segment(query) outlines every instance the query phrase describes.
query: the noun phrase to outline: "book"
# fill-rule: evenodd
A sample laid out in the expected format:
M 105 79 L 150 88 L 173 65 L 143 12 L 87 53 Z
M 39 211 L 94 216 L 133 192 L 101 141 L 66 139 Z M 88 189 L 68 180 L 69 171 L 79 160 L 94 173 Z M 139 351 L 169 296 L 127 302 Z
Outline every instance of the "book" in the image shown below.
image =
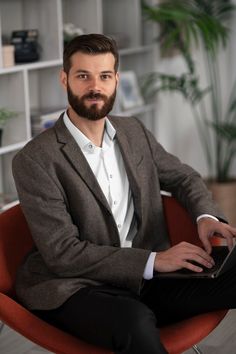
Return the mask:
M 32 112 L 31 116 L 32 134 L 33 137 L 37 135 L 47 129 L 53 126 L 61 114 L 65 109 L 65 108 L 57 109 L 55 110 L 49 109 L 42 111 L 37 110 L 33 111 Z

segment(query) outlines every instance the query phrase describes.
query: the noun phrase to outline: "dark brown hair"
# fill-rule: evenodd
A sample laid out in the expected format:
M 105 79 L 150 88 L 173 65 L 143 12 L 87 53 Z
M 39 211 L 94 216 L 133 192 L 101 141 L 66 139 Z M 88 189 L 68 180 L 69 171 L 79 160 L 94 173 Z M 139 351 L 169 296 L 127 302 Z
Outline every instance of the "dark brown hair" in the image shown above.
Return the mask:
M 64 71 L 68 74 L 71 67 L 71 63 L 70 59 L 73 54 L 77 52 L 81 52 L 87 54 L 93 55 L 107 53 L 112 53 L 115 59 L 115 63 L 114 68 L 117 73 L 119 62 L 119 56 L 117 46 L 115 40 L 111 38 L 101 34 L 87 34 L 78 36 L 73 39 L 65 46 L 63 56 L 63 67 Z

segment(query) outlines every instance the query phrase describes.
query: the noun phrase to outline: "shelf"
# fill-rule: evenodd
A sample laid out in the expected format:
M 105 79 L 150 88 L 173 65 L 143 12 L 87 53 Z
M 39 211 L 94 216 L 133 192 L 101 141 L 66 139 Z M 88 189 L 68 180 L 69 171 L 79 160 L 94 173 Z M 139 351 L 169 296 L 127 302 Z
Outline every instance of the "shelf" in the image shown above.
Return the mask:
M 57 59 L 57 60 L 44 61 L 36 63 L 33 63 L 26 65 L 26 69 L 30 70 L 34 70 L 46 68 L 53 67 L 61 66 L 62 65 L 62 61 L 61 59 Z
M 62 65 L 62 61 L 61 59 L 57 59 L 55 60 L 41 61 L 32 63 L 22 64 L 18 64 L 12 67 L 6 68 L 1 68 L 0 70 L 0 74 L 6 74 L 23 71 L 24 70 L 34 70 L 52 67 L 58 66 Z

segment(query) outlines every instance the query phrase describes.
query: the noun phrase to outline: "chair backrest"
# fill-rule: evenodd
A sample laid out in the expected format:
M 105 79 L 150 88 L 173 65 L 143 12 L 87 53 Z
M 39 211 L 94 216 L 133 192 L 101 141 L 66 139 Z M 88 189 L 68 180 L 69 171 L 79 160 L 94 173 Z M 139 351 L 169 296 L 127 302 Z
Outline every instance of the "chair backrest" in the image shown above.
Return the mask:
M 14 296 L 14 286 L 17 269 L 27 253 L 33 247 L 33 241 L 25 218 L 21 209 L 20 205 L 17 205 L 12 208 L 0 214 L 0 268 L 1 272 L 0 283 L 0 292 Z M 199 239 L 197 236 L 197 232 L 196 225 L 194 225 L 184 208 L 172 197 L 163 196 L 164 211 L 167 222 L 171 243 L 175 244 L 183 240 L 197 244 L 199 243 Z
M 0 214 L 0 270 L 1 274 L 0 279 L 0 291 L 11 296 L 14 296 L 14 286 L 16 274 L 16 271 L 22 261 L 27 252 L 32 248 L 33 242 L 26 220 L 21 209 L 19 204 Z
M 162 196 L 164 211 L 165 216 L 171 244 L 173 245 L 177 244 L 182 241 L 186 241 L 195 245 L 202 246 L 202 245 L 198 236 L 197 228 L 196 223 L 194 223 L 185 209 L 179 204 L 175 198 L 167 196 Z

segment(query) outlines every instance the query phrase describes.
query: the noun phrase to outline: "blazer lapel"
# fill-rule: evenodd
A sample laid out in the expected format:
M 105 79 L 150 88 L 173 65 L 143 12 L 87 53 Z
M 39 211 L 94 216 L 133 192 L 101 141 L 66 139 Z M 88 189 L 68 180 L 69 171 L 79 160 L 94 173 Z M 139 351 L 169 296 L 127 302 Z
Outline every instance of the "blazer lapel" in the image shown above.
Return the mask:
M 141 189 L 138 181 L 137 170 L 138 166 L 141 161 L 143 157 L 143 156 L 133 154 L 130 149 L 129 144 L 129 142 L 126 136 L 112 120 L 112 123 L 114 126 L 116 130 L 116 136 L 124 162 L 132 193 L 134 203 L 135 213 L 136 214 L 138 223 L 141 224 L 142 215 L 141 208 Z
M 58 142 L 62 144 L 62 150 L 67 159 L 71 162 L 72 165 L 86 184 L 90 190 L 109 212 L 111 214 L 112 214 L 111 210 L 105 196 L 100 187 L 88 163 L 81 150 L 74 139 L 66 128 L 63 121 L 63 115 L 61 115 L 54 127 L 57 136 Z

